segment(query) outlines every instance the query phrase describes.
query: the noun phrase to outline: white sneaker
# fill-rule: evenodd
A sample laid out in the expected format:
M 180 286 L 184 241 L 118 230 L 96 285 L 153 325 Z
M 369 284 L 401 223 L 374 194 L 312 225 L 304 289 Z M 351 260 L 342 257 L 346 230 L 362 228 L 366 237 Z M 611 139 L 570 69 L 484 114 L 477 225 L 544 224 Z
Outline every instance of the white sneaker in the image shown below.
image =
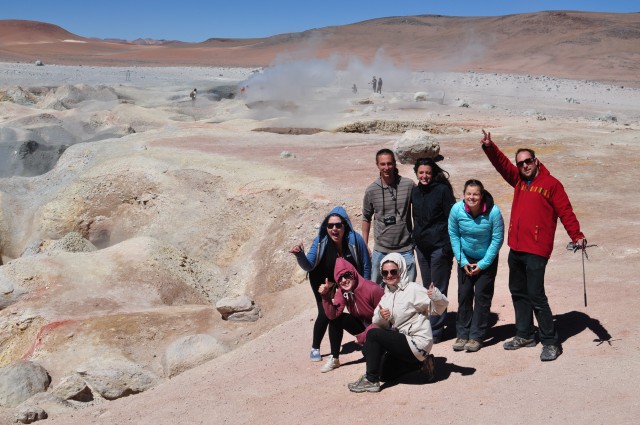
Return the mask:
M 322 374 L 323 373 L 328 372 L 332 370 L 340 367 L 340 363 L 338 358 L 334 358 L 332 357 L 334 356 L 330 355 L 327 361 L 323 366 L 321 369 Z

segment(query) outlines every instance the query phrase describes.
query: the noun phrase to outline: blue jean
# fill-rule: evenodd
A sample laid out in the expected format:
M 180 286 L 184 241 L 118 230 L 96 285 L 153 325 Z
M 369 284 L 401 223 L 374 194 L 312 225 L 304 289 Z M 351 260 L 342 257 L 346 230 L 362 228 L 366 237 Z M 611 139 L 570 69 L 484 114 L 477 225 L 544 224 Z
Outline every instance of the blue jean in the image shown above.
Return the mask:
M 422 252 L 416 246 L 416 253 L 421 272 L 422 282 L 424 287 L 429 288 L 431 281 L 446 297 L 448 293 L 449 280 L 450 280 L 453 262 L 453 253 L 445 252 L 444 248 L 440 248 L 430 252 Z M 438 342 L 442 340 L 445 326 L 447 310 L 439 316 L 431 315 L 430 320 L 434 342 Z
M 380 272 L 380 264 L 382 260 L 388 253 L 384 253 L 379 251 L 373 250 L 372 257 L 372 263 L 371 280 L 384 288 L 385 287 Z M 405 261 L 407 268 L 407 277 L 409 281 L 415 282 L 417 273 L 416 271 L 415 260 L 413 250 L 407 250 L 409 251 L 398 252 L 398 254 L 402 255 Z

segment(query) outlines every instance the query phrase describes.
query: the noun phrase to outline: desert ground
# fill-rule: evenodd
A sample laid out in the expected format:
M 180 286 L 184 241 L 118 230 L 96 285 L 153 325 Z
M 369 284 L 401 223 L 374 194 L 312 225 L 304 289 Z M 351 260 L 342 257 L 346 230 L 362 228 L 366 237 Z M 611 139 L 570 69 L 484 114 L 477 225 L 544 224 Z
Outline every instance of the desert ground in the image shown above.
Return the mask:
M 500 63 L 503 72 L 465 71 L 417 67 L 382 53 L 369 57 L 354 48 L 350 61 L 336 61 L 326 57 L 293 58 L 247 67 L 219 66 L 138 66 L 124 60 L 107 66 L 5 61 L 0 64 L 0 180 L 1 300 L 0 321 L 1 367 L 21 359 L 41 363 L 51 376 L 51 393 L 69 376 L 96 374 L 114 363 L 153 383 L 114 400 L 97 397 L 87 403 L 42 400 L 50 424 L 244 424 L 258 421 L 285 423 L 464 423 L 636 423 L 640 410 L 635 379 L 640 373 L 637 283 L 639 249 L 636 241 L 640 144 L 640 90 L 635 72 L 616 69 L 614 82 L 598 60 L 583 65 L 574 80 L 568 71 L 546 74 L 540 66 L 523 73 L 521 57 L 508 55 Z M 540 346 L 508 352 L 501 345 L 515 334 L 514 315 L 507 284 L 507 245 L 503 245 L 492 311 L 495 322 L 483 349 L 476 353 L 453 352 L 454 326 L 449 327 L 446 340 L 434 346 L 436 382 L 426 383 L 416 373 L 385 384 L 379 394 L 352 394 L 345 386 L 365 372 L 361 353 L 346 334 L 339 368 L 324 375 L 308 357 L 315 306 L 306 277 L 287 250 L 300 239 L 309 246 L 322 219 L 334 205 L 344 205 L 359 231 L 363 191 L 376 176 L 375 151 L 392 147 L 407 129 L 423 129 L 437 140 L 458 199 L 467 178 L 479 178 L 494 197 L 508 222 L 512 191 L 492 167 L 480 148 L 481 129 L 487 130 L 510 158 L 519 147 L 530 147 L 565 187 L 591 247 L 583 267 L 581 255 L 567 250 L 568 237 L 560 223 L 547 270 L 547 291 L 565 352 L 554 362 L 539 361 Z M 222 347 L 212 359 L 174 375 L 167 372 L 163 355 L 174 340 L 191 335 L 210 335 Z M 220 298 L 246 294 L 261 308 L 256 322 L 223 321 L 214 305 Z M 92 248 L 82 251 L 59 248 L 71 232 L 79 233 Z M 455 270 L 449 287 L 451 321 L 457 308 Z M 384 78 L 382 94 L 374 94 L 367 84 L 373 74 Z M 0 408 L 0 423 L 13 423 L 18 408 Z M 412 164 L 399 164 L 401 175 L 413 178 Z M 325 357 L 330 352 L 326 336 L 321 351 Z M 563 69 L 561 56 L 554 58 L 554 68 Z M 191 89 L 198 88 L 196 101 L 188 99 Z

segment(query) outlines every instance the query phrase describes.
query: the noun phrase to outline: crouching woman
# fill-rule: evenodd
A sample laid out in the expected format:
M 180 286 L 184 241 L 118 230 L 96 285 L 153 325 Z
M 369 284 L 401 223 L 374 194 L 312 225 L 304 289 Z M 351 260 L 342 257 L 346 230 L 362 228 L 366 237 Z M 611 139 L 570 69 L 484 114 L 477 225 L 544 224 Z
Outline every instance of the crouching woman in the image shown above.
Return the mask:
M 364 344 L 365 330 L 371 324 L 374 310 L 382 298 L 384 291 L 380 286 L 358 274 L 355 267 L 343 258 L 336 258 L 334 276 L 337 287 L 334 296 L 332 288 L 334 284 L 328 281 L 319 288 L 325 313 L 329 321 L 329 337 L 331 349 L 331 355 L 320 372 L 328 372 L 340 366 L 339 356 L 344 330 L 355 336 L 359 344 Z M 344 312 L 346 306 L 348 312 Z
M 428 289 L 415 282 L 410 282 L 407 276 L 405 259 L 399 254 L 391 252 L 381 260 L 381 273 L 386 286 L 385 292 L 372 317 L 372 323 L 378 326 L 369 330 L 367 334 L 364 349 L 366 364 L 366 373 L 355 382 L 349 384 L 348 388 L 353 392 L 380 392 L 381 369 L 385 362 L 381 361 L 386 352 L 395 362 L 401 362 L 414 369 L 422 368 L 428 375 L 433 375 L 433 357 L 429 354 L 433 345 L 433 337 L 429 318 L 431 314 L 440 315 L 445 311 L 448 305 L 448 300 L 432 283 Z

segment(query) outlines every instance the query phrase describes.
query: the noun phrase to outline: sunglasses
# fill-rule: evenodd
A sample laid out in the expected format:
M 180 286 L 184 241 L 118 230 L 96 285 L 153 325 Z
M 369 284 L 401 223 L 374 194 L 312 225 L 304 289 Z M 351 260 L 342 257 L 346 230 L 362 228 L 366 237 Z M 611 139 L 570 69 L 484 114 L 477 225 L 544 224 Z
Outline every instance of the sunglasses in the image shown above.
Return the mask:
M 535 158 L 530 158 L 532 157 L 516 162 L 517 167 L 521 168 L 522 167 L 525 165 L 529 165 L 533 162 Z
M 327 226 L 326 224 L 327 229 L 333 229 L 334 227 L 337 229 L 342 229 L 343 227 L 343 223 L 339 222 L 340 223 L 327 223 Z
M 397 276 L 398 274 L 398 269 L 393 269 L 389 270 L 382 270 L 381 273 L 383 277 L 392 276 Z
M 353 273 L 351 272 L 346 272 L 339 277 L 338 282 L 349 279 L 349 280 L 353 280 L 355 277 Z

